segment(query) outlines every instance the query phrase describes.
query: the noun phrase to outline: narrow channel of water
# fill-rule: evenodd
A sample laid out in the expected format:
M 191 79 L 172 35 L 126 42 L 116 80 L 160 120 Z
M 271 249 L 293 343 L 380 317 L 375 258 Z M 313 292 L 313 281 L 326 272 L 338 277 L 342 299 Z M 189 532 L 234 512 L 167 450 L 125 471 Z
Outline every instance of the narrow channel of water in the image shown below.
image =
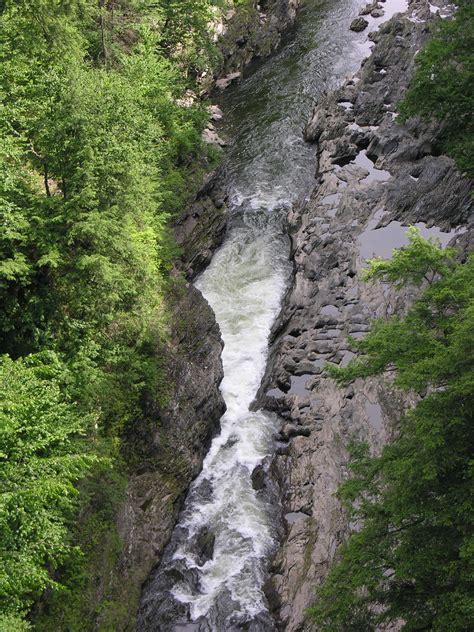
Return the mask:
M 368 53 L 367 33 L 355 34 L 348 27 L 365 0 L 305 0 L 294 31 L 280 51 L 270 60 L 256 68 L 250 76 L 226 93 L 221 102 L 225 115 L 225 135 L 233 140 L 226 160 L 226 185 L 231 199 L 231 216 L 226 240 L 196 284 L 213 308 L 225 343 L 223 354 L 224 379 L 221 387 L 228 409 L 221 421 L 221 433 L 213 442 L 200 475 L 192 485 L 177 527 L 161 563 L 144 592 L 137 632 L 227 632 L 233 630 L 274 630 L 267 611 L 263 588 L 267 563 L 275 547 L 275 531 L 267 501 L 252 483 L 251 473 L 272 451 L 278 420 L 264 413 L 248 411 L 265 369 L 268 337 L 272 323 L 278 312 L 289 275 L 288 248 L 283 219 L 292 203 L 307 195 L 314 181 L 315 147 L 304 142 L 302 132 L 313 105 L 324 91 L 333 89 L 358 68 L 362 58 Z M 388 0 L 384 6 L 388 15 L 404 5 L 402 0 Z

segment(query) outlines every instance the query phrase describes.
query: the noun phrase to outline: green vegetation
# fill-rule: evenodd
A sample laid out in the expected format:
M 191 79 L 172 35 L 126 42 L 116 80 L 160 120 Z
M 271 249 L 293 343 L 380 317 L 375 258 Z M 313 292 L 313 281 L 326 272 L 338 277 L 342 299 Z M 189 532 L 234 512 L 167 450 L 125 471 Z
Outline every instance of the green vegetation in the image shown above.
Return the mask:
M 459 0 L 454 19 L 438 21 L 432 38 L 426 46 L 417 56 L 417 72 L 404 100 L 399 107 L 405 121 L 408 117 L 419 115 L 428 120 L 434 117 L 444 123 L 441 138 L 441 148 L 455 159 L 460 170 L 474 176 L 474 79 L 474 5 L 471 0 Z
M 376 321 L 366 339 L 352 342 L 362 355 L 344 368 L 331 368 L 330 373 L 342 383 L 395 370 L 395 385 L 420 396 L 418 403 L 403 416 L 397 438 L 376 457 L 371 456 L 366 445 L 355 442 L 352 448 L 352 478 L 340 486 L 339 493 L 349 512 L 353 524 L 360 525 L 350 535 L 309 613 L 324 632 L 375 631 L 381 623 L 403 621 L 403 630 L 431 630 L 447 632 L 466 632 L 473 629 L 474 615 L 473 579 L 474 561 L 473 435 L 472 431 L 474 395 L 474 259 L 459 263 L 455 253 L 421 237 L 415 229 L 410 229 L 410 245 L 395 251 L 391 261 L 376 259 L 370 262 L 366 277 L 395 283 L 399 286 L 428 284 L 421 296 L 404 317 Z
M 60 387 L 63 369 L 57 357 L 50 352 L 13 361 L 5 355 L 0 362 L 0 530 L 2 535 L 0 553 L 0 590 L 2 609 L 8 613 L 22 613 L 45 588 L 56 586 L 48 571 L 51 566 L 57 565 L 76 552 L 67 539 L 67 521 L 75 507 L 78 492 L 73 484 L 85 475 L 98 458 L 84 442 L 85 434 L 93 428 L 93 417 L 80 415 L 76 405 L 67 400 Z
M 25 630 L 32 605 L 46 594 L 50 612 L 64 596 L 78 600 L 94 567 L 94 547 L 109 551 L 112 560 L 120 546 L 114 528 L 114 515 L 122 499 L 127 473 L 119 451 L 123 429 L 134 419 L 140 419 L 143 393 L 149 391 L 165 402 L 170 387 L 159 351 L 167 335 L 166 294 L 170 285 L 169 272 L 177 252 L 169 228 L 169 219 L 183 208 L 211 160 L 200 142 L 208 114 L 203 104 L 189 95 L 199 91 L 198 78 L 220 60 L 209 25 L 220 3 L 209 0 L 88 0 L 1 0 L 0 5 L 0 163 L 2 174 L 0 185 L 0 354 L 0 521 L 1 527 L 0 630 Z M 44 629 L 63 629 L 57 620 Z M 64 629 L 75 629 L 68 620 Z

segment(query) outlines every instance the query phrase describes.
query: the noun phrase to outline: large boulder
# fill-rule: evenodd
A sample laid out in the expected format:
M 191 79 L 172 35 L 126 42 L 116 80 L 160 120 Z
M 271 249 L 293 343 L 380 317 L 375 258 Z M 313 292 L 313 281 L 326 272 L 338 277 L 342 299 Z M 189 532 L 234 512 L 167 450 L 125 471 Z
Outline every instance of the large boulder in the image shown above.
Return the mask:
M 368 25 L 368 21 L 365 18 L 361 17 L 356 17 L 351 23 L 349 29 L 355 32 L 360 32 L 366 29 Z

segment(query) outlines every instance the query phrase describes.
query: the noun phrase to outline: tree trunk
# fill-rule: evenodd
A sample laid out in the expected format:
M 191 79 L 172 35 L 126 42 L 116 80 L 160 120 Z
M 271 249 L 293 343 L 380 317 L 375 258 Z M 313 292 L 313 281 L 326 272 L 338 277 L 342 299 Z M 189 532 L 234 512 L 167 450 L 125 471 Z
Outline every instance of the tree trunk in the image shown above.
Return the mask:
M 47 165 L 45 161 L 44 166 L 44 184 L 47 197 L 51 197 L 51 194 L 49 186 L 48 178 L 48 174 Z

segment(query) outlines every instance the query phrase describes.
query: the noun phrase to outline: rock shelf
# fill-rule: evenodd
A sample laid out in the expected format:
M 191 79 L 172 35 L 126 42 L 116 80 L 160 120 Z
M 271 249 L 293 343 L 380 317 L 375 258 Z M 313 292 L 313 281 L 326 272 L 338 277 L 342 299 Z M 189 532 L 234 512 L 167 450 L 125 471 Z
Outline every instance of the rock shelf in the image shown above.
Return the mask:
M 347 518 L 335 494 L 339 482 L 348 476 L 346 443 L 355 435 L 367 439 L 375 452 L 391 438 L 403 410 L 410 405 L 410 398 L 395 392 L 389 375 L 357 382 L 342 389 L 324 374 L 324 363 L 346 366 L 354 356 L 347 337 L 363 338 L 370 329 L 372 319 L 403 313 L 417 295 L 414 289 L 396 293 L 385 283 L 362 284 L 359 274 L 372 254 L 385 256 L 405 242 L 406 227 L 415 223 L 425 235 L 438 237 L 444 246 L 455 244 L 461 251 L 472 247 L 472 183 L 457 171 L 451 159 L 436 152 L 437 125 L 411 120 L 402 125 L 396 117 L 396 105 L 401 99 L 413 73 L 415 54 L 427 40 L 427 22 L 439 18 L 427 0 L 413 0 L 406 13 L 397 15 L 370 36 L 376 47 L 357 75 L 318 104 L 305 130 L 305 139 L 318 143 L 317 185 L 307 202 L 292 209 L 288 218 L 291 236 L 294 278 L 272 336 L 274 340 L 267 372 L 256 403 L 280 414 L 284 422 L 272 471 L 281 488 L 284 515 L 296 517 L 286 521 L 286 535 L 277 554 L 267 592 L 279 629 L 289 632 L 305 631 L 304 612 L 313 601 L 314 589 L 324 579 L 335 552 L 348 529 Z

